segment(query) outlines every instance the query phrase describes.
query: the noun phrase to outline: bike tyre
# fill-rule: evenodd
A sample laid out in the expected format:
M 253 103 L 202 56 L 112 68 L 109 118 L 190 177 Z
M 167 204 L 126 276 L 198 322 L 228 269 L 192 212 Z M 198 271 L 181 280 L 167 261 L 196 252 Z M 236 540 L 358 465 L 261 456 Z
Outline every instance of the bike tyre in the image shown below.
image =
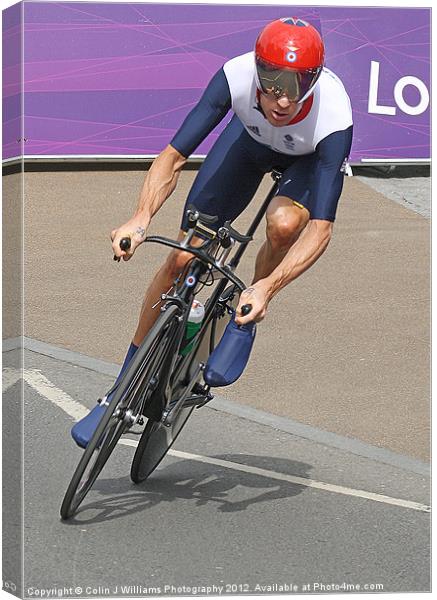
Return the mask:
M 61 507 L 60 513 L 63 520 L 71 518 L 75 513 L 94 483 L 103 468 L 121 436 L 127 428 L 127 424 L 121 420 L 108 428 L 110 421 L 126 391 L 131 384 L 139 369 L 159 336 L 165 333 L 165 327 L 178 314 L 178 307 L 171 306 L 161 314 L 156 323 L 133 358 L 97 427 L 78 464 L 65 494 Z M 144 364 L 145 377 L 152 374 L 148 371 L 148 364 Z M 130 399 L 124 399 L 126 403 L 124 407 L 131 408 Z M 87 473 L 86 479 L 80 487 L 85 472 Z M 88 465 L 94 457 L 94 461 L 87 472 Z M 113 427 L 113 434 L 109 436 L 110 428 Z
M 109 436 L 111 428 L 108 426 L 116 407 L 116 403 L 111 402 L 101 420 L 93 436 L 83 454 L 75 471 L 65 494 L 61 507 L 60 513 L 63 520 L 71 518 L 75 513 L 94 483 L 107 461 L 111 453 L 126 427 L 126 424 L 122 422 L 115 423 L 112 427 L 114 430 L 113 434 Z M 85 472 L 86 474 L 85 479 L 83 479 Z

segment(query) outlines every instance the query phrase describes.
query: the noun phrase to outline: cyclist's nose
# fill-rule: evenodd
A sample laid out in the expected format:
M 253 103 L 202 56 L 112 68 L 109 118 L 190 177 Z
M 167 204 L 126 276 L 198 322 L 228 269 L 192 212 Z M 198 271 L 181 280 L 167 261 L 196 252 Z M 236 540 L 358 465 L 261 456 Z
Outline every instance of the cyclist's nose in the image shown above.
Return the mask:
M 287 95 L 282 95 L 277 101 L 277 102 L 280 107 L 280 108 L 285 109 L 290 107 L 292 103 L 289 99 Z

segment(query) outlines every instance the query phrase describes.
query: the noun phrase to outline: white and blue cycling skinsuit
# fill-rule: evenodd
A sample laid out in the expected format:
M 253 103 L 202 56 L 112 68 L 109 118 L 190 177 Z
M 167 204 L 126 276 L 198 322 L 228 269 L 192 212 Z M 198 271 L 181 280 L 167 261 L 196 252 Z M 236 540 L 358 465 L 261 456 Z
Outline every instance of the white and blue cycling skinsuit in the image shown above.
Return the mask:
M 187 199 L 187 205 L 192 204 L 201 212 L 218 215 L 219 219 L 212 227 L 218 228 L 227 220 L 234 220 L 249 204 L 265 174 L 276 167 L 284 171 L 279 187 L 278 195 L 287 197 L 308 209 L 311 219 L 334 221 L 338 202 L 343 184 L 342 165 L 349 155 L 352 137 L 352 114 L 349 98 L 340 80 L 329 69 L 323 69 L 312 93 L 303 103 L 300 112 L 287 126 L 275 127 L 265 118 L 259 102 L 259 93 L 256 85 L 254 52 L 229 60 L 213 77 L 195 108 L 191 111 L 170 143 L 183 157 L 188 157 L 226 115 L 232 107 L 234 114 L 208 154 L 198 173 Z M 99 405 L 72 427 L 72 435 L 79 447 L 86 448 L 105 409 L 105 405 Z M 119 378 L 138 348 L 132 343 L 128 351 Z M 185 209 L 181 229 L 188 230 Z
M 232 107 L 234 115 L 208 154 L 197 175 L 187 200 L 201 212 L 219 215 L 218 227 L 228 220 L 234 220 L 246 207 L 253 197 L 264 175 L 276 167 L 285 170 L 277 195 L 286 196 L 308 209 L 311 219 L 334 221 L 338 202 L 342 190 L 344 174 L 342 168 L 350 152 L 353 126 L 350 100 L 339 78 L 328 69 L 324 68 L 311 95 L 304 101 L 300 112 L 287 126 L 275 127 L 266 120 L 259 103 L 259 93 L 256 85 L 254 52 L 250 52 L 230 60 L 215 74 L 195 108 L 191 111 L 170 143 L 184 156 L 188 157 L 226 115 Z M 187 230 L 185 215 L 182 222 L 182 229 Z

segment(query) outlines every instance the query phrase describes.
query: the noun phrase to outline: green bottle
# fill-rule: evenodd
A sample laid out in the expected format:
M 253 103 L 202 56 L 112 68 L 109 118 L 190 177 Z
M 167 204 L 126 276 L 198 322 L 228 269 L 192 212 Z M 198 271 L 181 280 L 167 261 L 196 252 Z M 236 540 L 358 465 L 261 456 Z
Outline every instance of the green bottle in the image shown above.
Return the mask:
M 191 339 L 192 341 L 196 334 L 200 329 L 205 314 L 204 305 L 200 302 L 194 299 L 192 305 L 186 326 L 185 335 L 185 341 L 183 350 L 181 351 L 181 355 L 185 356 L 191 351 L 193 346 L 193 342 L 189 343 Z

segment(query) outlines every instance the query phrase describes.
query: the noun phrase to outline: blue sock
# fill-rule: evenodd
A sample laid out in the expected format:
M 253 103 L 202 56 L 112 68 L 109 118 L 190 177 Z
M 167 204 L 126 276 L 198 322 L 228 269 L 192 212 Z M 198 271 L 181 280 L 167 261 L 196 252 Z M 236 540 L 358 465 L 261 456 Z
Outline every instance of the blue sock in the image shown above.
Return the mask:
M 73 438 L 80 447 L 85 448 L 90 440 L 95 430 L 98 425 L 106 407 L 98 404 L 82 419 L 75 424 L 72 429 L 71 432 Z M 122 366 L 119 374 L 116 380 L 117 383 L 129 364 L 138 347 L 132 343 L 131 343 Z M 112 394 L 109 394 L 107 401 L 110 401 Z
M 122 375 L 128 366 L 131 360 L 139 347 L 132 343 L 131 343 L 128 350 L 122 366 L 119 374 L 116 380 L 116 384 L 119 381 Z

